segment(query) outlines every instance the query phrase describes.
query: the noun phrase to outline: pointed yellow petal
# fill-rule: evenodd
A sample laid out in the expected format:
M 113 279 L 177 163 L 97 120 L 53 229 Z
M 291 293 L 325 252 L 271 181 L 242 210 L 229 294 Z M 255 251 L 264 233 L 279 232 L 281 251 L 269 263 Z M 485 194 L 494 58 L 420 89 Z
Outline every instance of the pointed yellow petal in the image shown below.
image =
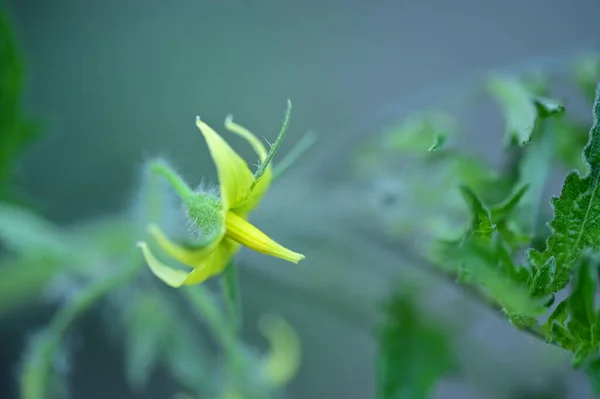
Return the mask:
M 200 263 L 197 268 L 192 271 L 184 283 L 186 285 L 198 284 L 212 276 L 220 273 L 225 269 L 231 258 L 237 251 L 239 249 L 240 245 L 236 242 L 227 238 L 224 238 L 219 245 L 211 255 Z
M 254 182 L 254 178 L 245 161 L 211 128 L 197 117 L 196 124 L 204 136 L 217 169 L 221 192 L 221 197 L 223 212 L 226 213 L 228 209 L 234 207 L 242 202 L 248 197 L 250 189 Z
M 254 226 L 241 217 L 230 211 L 226 217 L 226 236 L 249 248 L 262 253 L 280 258 L 295 263 L 297 263 L 306 257 L 304 255 L 294 252 L 282 246 L 270 238 Z
M 188 273 L 170 267 L 164 264 L 155 257 L 145 242 L 140 242 L 137 244 L 141 249 L 144 257 L 151 270 L 155 275 L 157 277 L 170 286 L 176 288 L 180 287 L 188 277 Z
M 190 267 L 195 268 L 215 250 L 222 238 L 222 235 L 203 248 L 197 249 L 190 249 L 180 246 L 169 239 L 157 225 L 151 224 L 148 229 L 149 234 L 153 237 L 156 242 L 165 252 L 167 254 L 179 262 Z
M 250 196 L 243 203 L 231 208 L 234 208 L 239 215 L 246 215 L 254 209 L 262 199 L 269 187 L 272 180 L 272 169 L 270 163 L 266 169 L 260 180 L 255 183 Z M 267 157 L 267 150 L 261 141 L 252 133 L 249 130 L 233 121 L 232 116 L 228 116 L 225 121 L 225 127 L 232 132 L 242 137 L 247 141 L 248 141 L 258 155 L 261 163 L 265 161 Z

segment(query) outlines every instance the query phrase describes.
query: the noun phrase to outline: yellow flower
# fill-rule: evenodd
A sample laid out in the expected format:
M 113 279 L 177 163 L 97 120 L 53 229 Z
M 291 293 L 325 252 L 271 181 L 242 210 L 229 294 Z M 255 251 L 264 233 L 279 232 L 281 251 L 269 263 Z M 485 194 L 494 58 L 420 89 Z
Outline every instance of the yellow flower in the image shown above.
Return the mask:
M 156 224 L 149 227 L 149 232 L 159 246 L 170 256 L 181 263 L 192 268 L 190 273 L 167 266 L 155 257 L 145 242 L 138 243 L 151 270 L 159 278 L 172 287 L 201 283 L 210 277 L 223 271 L 231 259 L 243 245 L 259 252 L 296 263 L 305 258 L 303 255 L 292 251 L 280 245 L 247 221 L 249 213 L 256 208 L 266 192 L 272 180 L 272 168 L 268 163 L 263 174 L 256 180 L 245 161 L 214 130 L 197 117 L 196 124 L 206 141 L 217 170 L 220 187 L 220 194 L 218 198 L 210 193 L 195 193 L 184 199 L 187 204 L 190 217 L 208 238 L 207 242 L 200 248 L 187 248 L 172 242 Z M 260 162 L 264 164 L 268 154 L 263 144 L 249 131 L 228 117 L 225 122 L 225 127 L 248 141 L 258 155 Z

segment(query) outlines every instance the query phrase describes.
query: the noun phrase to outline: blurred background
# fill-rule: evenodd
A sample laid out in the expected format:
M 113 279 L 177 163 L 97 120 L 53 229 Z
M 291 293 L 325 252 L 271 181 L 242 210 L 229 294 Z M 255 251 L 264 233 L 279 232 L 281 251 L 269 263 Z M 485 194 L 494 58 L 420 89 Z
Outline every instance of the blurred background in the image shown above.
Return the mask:
M 277 136 L 287 98 L 293 100 L 292 124 L 279 154 L 286 154 L 307 130 L 317 132 L 318 142 L 272 189 L 252 221 L 277 240 L 305 254 L 308 259 L 295 266 L 245 250 L 239 254 L 246 340 L 262 345 L 255 327 L 258 316 L 266 311 L 281 314 L 297 331 L 302 341 L 302 363 L 297 375 L 286 389 L 288 398 L 375 398 L 376 327 L 380 318 L 379 303 L 388 295 L 391 284 L 407 275 L 427 278 L 402 251 L 382 244 L 376 227 L 386 222 L 385 214 L 365 211 L 385 193 L 386 181 L 358 178 L 351 166 L 356 152 L 386 126 L 422 109 L 443 108 L 465 118 L 468 127 L 460 145 L 497 163 L 501 158 L 502 118 L 476 101 L 466 101 L 484 73 L 493 70 L 518 72 L 535 66 L 557 74 L 566 73 L 577 53 L 597 49 L 599 4 L 598 0 L 548 1 L 435 0 L 365 1 L 243 1 L 239 0 L 137 1 L 7 0 L 5 5 L 14 27 L 26 69 L 25 109 L 42 123 L 42 135 L 22 156 L 15 182 L 48 220 L 64 226 L 118 212 L 133 203 L 144 160 L 156 156 L 166 157 L 189 182 L 216 181 L 214 166 L 193 119 L 197 114 L 219 131 L 227 114 L 270 142 Z M 462 330 L 454 342 L 462 371 L 459 377 L 443 380 L 436 389 L 435 398 L 542 398 L 550 384 L 561 398 L 592 398 L 583 376 L 571 370 L 568 354 L 547 347 L 466 298 L 451 284 L 433 279 L 434 289 L 423 306 Z M 103 332 L 97 312 L 89 312 L 77 324 L 70 380 L 72 398 L 171 398 L 172 382 L 159 371 L 144 394 L 130 392 L 123 376 L 122 345 Z M 4 318 L 0 325 L 0 397 L 17 397 L 18 364 L 30 336 L 50 319 L 55 305 L 35 301 Z M 255 159 L 249 148 L 231 139 L 233 147 L 249 160 Z M 586 116 L 590 109 L 575 103 L 573 112 Z M 408 159 L 399 172 L 413 173 Z M 401 189 L 396 202 L 403 203 Z

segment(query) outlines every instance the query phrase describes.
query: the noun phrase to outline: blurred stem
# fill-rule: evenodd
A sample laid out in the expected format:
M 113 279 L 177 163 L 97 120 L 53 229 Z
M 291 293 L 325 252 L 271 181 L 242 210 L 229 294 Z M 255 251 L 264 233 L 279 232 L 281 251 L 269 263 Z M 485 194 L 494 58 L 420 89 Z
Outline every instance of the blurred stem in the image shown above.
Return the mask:
M 275 141 L 271 146 L 267 154 L 266 158 L 259 166 L 257 170 L 254 175 L 255 182 L 254 183 L 258 182 L 265 172 L 268 166 L 271 162 L 277 151 L 287 132 L 291 116 L 292 105 L 291 100 L 288 99 L 285 113 L 283 122 L 277 137 Z
M 242 315 L 239 294 L 239 286 L 237 266 L 232 261 L 226 268 L 222 276 L 221 282 L 226 305 L 229 316 L 229 323 L 232 335 L 238 337 L 241 331 Z
M 51 321 L 49 326 L 32 342 L 22 370 L 20 381 L 20 395 L 22 399 L 43 399 L 47 397 L 48 386 L 51 381 L 50 374 L 53 359 L 60 345 L 62 337 L 76 318 L 112 291 L 131 280 L 139 270 L 142 264 L 139 254 L 135 250 L 135 256 L 127 261 L 124 268 L 120 268 L 118 272 L 106 278 L 91 283 L 61 308 Z
M 282 160 L 278 164 L 274 165 L 273 170 L 273 178 L 274 180 L 281 176 L 288 169 L 301 157 L 305 154 L 308 149 L 315 143 L 316 139 L 316 135 L 313 131 L 308 131 L 302 138 Z
M 204 285 L 185 287 L 182 291 L 197 316 L 204 320 L 211 333 L 222 346 L 228 361 L 228 365 L 235 380 L 239 381 L 245 373 L 245 364 L 241 345 L 235 332 L 230 327 L 227 322 L 223 317 L 216 302 Z M 231 269 L 231 265 L 227 268 Z
M 156 160 L 151 162 L 150 169 L 153 174 L 163 176 L 178 194 L 180 198 L 184 201 L 189 201 L 194 195 L 193 191 L 183 179 L 170 167 L 163 161 L 159 160 Z

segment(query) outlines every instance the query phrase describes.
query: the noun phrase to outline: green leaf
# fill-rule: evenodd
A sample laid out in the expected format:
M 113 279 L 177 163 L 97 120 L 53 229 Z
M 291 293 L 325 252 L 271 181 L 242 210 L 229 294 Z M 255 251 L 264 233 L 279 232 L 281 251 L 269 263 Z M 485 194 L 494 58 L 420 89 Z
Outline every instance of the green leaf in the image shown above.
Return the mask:
M 377 399 L 428 399 L 436 383 L 443 377 L 454 371 L 455 365 L 447 332 L 430 320 L 426 319 L 414 305 L 415 299 L 406 294 L 396 294 L 385 304 L 385 321 L 379 333 L 378 380 L 378 390 Z
M 598 357 L 587 364 L 586 373 L 593 389 L 596 394 L 600 394 L 600 357 Z
M 529 184 L 524 184 L 519 188 L 510 196 L 503 202 L 495 206 L 491 207 L 490 212 L 492 221 L 497 223 L 506 219 L 515 211 L 519 204 L 522 199 L 529 188 Z
M 542 297 L 547 295 L 549 285 L 554 281 L 554 277 L 556 272 L 556 260 L 552 257 L 540 268 L 535 270 L 532 276 L 531 282 L 529 286 L 530 293 L 532 297 Z
M 565 109 L 562 105 L 554 101 L 544 98 L 538 96 L 530 90 L 524 84 L 513 78 L 496 76 L 491 78 L 488 83 L 489 89 L 501 106 L 506 119 L 506 136 L 508 142 L 516 141 L 520 145 L 525 145 L 529 143 L 539 119 L 562 113 Z
M 447 137 L 445 134 L 437 133 L 435 135 L 433 144 L 429 147 L 428 152 L 432 152 L 436 151 L 443 146 L 445 142 Z
M 471 236 L 464 239 L 458 247 L 453 243 L 447 245 L 442 249 L 444 258 L 452 264 L 461 264 L 468 272 L 472 280 L 486 289 L 491 297 L 503 307 L 507 314 L 513 315 L 532 316 L 539 315 L 544 309 L 542 301 L 532 298 L 526 286 L 519 275 L 519 268 L 513 264 L 506 265 L 507 259 L 499 257 L 496 248 L 488 238 Z M 508 269 L 514 270 L 509 273 Z
M 571 269 L 584 250 L 592 248 L 593 249 L 600 247 L 600 195 L 599 190 L 600 184 L 600 84 L 594 108 L 594 121 L 590 133 L 589 141 L 584 150 L 584 159 L 590 167 L 590 173 L 582 178 L 577 171 L 572 172 L 566 177 L 560 197 L 554 197 L 551 202 L 554 210 L 554 218 L 549 224 L 551 233 L 546 242 L 546 248 L 542 253 L 531 248 L 528 252 L 528 257 L 533 266 L 540 267 L 552 257 L 556 259 L 556 276 L 550 291 L 555 292 L 566 286 Z
M 553 136 L 555 157 L 559 159 L 566 168 L 579 170 L 581 175 L 589 174 L 589 168 L 582 156 L 582 152 L 589 138 L 589 127 L 581 123 L 565 118 L 559 118 L 550 126 Z
M 404 121 L 400 124 L 389 127 L 383 133 L 385 148 L 410 152 L 424 152 L 428 149 L 429 153 L 435 151 L 445 143 L 449 133 L 453 132 L 455 128 L 455 122 L 450 116 L 444 113 L 436 112 L 430 112 L 411 117 Z
M 474 192 L 474 191 L 465 185 L 460 185 L 460 190 L 471 211 L 470 232 L 475 235 L 491 238 L 491 236 L 494 231 L 495 227 L 492 223 L 489 210 L 484 205 Z
M 37 136 L 38 127 L 34 123 L 23 116 L 22 105 L 23 79 L 24 73 L 22 64 L 13 32 L 6 14 L 0 8 L 0 200 L 7 200 L 13 197 L 11 183 L 13 167 L 13 163 L 18 153 Z
M 595 87 L 600 78 L 600 54 L 596 53 L 585 55 L 576 60 L 574 67 L 574 77 L 581 91 L 590 102 L 593 102 L 595 97 Z
M 569 317 L 567 321 L 567 327 L 572 336 L 588 346 L 595 345 L 598 339 L 596 329 L 595 297 L 597 284 L 595 275 L 589 261 L 583 261 L 580 266 L 574 282 L 572 293 L 567 300 L 569 312 Z

